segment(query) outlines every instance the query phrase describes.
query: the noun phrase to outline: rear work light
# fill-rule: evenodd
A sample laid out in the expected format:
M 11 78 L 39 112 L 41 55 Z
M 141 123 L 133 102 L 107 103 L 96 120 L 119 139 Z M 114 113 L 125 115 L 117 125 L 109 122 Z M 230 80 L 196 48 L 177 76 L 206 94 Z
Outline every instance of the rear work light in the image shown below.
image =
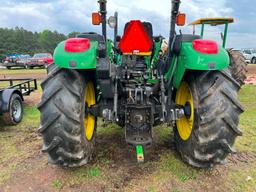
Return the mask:
M 207 40 L 197 39 L 193 41 L 193 46 L 194 50 L 195 50 L 201 53 L 206 54 L 217 54 L 218 52 L 218 46 L 216 42 L 211 40 Z
M 90 40 L 85 38 L 71 38 L 67 40 L 66 40 L 65 44 L 65 48 L 64 48 L 66 52 L 70 52 L 74 53 L 83 52 L 89 49 L 90 49 Z
M 47 58 L 47 63 L 50 64 L 51 64 L 55 61 L 51 58 L 49 58 L 48 60 Z

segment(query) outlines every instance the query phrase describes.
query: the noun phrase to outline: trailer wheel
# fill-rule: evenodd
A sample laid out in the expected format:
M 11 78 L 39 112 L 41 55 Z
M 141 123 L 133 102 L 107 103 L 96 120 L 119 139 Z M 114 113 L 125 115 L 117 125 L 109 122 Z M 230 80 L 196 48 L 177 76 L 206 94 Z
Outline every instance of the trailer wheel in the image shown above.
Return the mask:
M 43 93 L 42 100 L 39 104 L 38 107 L 41 113 L 41 125 L 38 132 L 42 134 L 44 143 L 42 151 L 48 154 L 49 163 L 50 163 L 66 167 L 78 167 L 87 164 L 92 159 L 95 143 L 97 118 L 88 113 L 87 107 L 96 104 L 96 100 L 94 82 L 89 78 L 85 80 L 81 74 L 74 70 L 61 69 L 54 65 L 50 65 L 48 69 L 49 71 L 48 76 L 42 83 Z
M 240 85 L 241 86 L 245 84 L 244 82 L 246 78 L 247 72 L 247 65 L 246 60 L 242 53 L 236 50 L 232 50 L 232 49 L 228 51 L 230 59 L 230 63 L 229 70 L 230 70 L 233 77 Z
M 10 99 L 9 108 L 9 112 L 3 114 L 3 118 L 4 122 L 8 125 L 16 125 L 22 121 L 23 115 L 23 106 L 21 97 L 17 94 L 13 94 Z
M 228 70 L 224 71 L 214 71 L 204 72 L 201 74 L 190 78 L 182 83 L 177 92 L 176 99 L 176 104 L 180 105 L 185 107 L 185 117 L 177 121 L 176 126 L 174 130 L 176 147 L 183 160 L 194 167 L 205 168 L 214 166 L 216 164 L 225 162 L 225 159 L 229 153 L 235 152 L 233 145 L 237 136 L 241 136 L 242 132 L 238 127 L 239 119 L 239 115 L 243 112 L 243 108 L 238 100 L 237 93 L 240 87 L 238 83 L 232 78 Z

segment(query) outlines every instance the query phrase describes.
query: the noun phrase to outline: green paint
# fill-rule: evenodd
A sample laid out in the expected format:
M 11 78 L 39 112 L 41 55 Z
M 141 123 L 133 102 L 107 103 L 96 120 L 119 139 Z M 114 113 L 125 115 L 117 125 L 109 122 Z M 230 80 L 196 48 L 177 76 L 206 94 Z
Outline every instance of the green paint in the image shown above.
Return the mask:
M 177 56 L 175 55 L 173 55 L 173 59 L 171 61 L 170 67 L 166 74 L 165 75 L 165 79 L 167 79 L 171 78 L 171 75 L 174 69 L 175 62 L 177 62 Z
M 144 153 L 142 145 L 137 145 L 136 148 L 137 157 L 137 161 L 140 163 L 144 162 Z
M 90 44 L 90 49 L 86 51 L 78 53 L 73 53 L 67 52 L 64 50 L 65 42 L 65 40 L 58 45 L 54 52 L 54 61 L 56 65 L 62 68 L 75 69 L 96 69 L 97 56 L 97 52 L 98 42 L 94 41 L 91 41 Z M 76 66 L 70 66 L 71 61 L 72 63 L 76 63 Z
M 142 145 L 138 145 L 137 144 L 136 149 L 137 154 L 141 155 L 142 154 L 143 155 L 144 154 Z
M 159 59 L 159 53 L 161 49 L 162 41 L 158 41 L 160 42 L 155 42 L 155 47 L 154 54 L 151 64 L 152 69 L 154 67 L 155 67 Z
M 202 24 L 201 32 L 201 36 L 203 39 L 204 34 L 204 30 L 205 24 Z
M 181 82 L 186 71 L 187 70 L 206 70 L 204 71 L 213 70 L 222 70 L 228 67 L 230 60 L 229 61 L 229 56 L 227 52 L 223 47 L 219 46 L 219 49 L 218 54 L 203 54 L 194 50 L 192 46 L 192 42 L 183 42 L 180 54 L 178 58 L 174 57 L 172 61 L 170 69 L 168 71 L 165 76 L 165 79 L 169 79 L 172 73 L 176 61 L 177 59 L 176 71 L 175 69 L 173 80 L 173 87 L 178 88 Z
M 186 69 L 199 70 L 221 70 L 227 68 L 229 64 L 229 56 L 226 50 L 220 46 L 217 48 L 219 49 L 217 54 L 205 54 L 198 52 L 193 49 L 192 44 L 191 42 L 187 42 L 182 44 L 182 48 L 181 51 L 179 58 L 179 63 L 183 63 Z
M 224 35 L 223 44 L 223 48 L 227 47 L 226 46 L 227 37 L 228 29 L 228 23 L 226 23 L 225 26 Z
M 157 79 L 150 79 L 146 82 L 150 84 L 155 84 L 159 82 L 159 80 Z

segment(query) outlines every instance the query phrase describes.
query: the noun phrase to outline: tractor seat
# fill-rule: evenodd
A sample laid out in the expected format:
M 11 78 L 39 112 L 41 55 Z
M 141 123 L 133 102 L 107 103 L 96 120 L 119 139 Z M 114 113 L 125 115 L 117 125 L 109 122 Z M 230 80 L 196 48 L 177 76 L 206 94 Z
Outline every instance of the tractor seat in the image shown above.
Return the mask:
M 105 58 L 106 56 L 106 49 L 105 40 L 104 36 L 101 35 L 93 32 L 88 32 L 90 33 L 82 33 L 76 36 L 79 38 L 86 38 L 90 40 L 91 41 L 97 41 L 99 45 L 98 48 L 99 57 L 101 58 Z
M 201 36 L 197 35 L 185 34 L 181 34 L 183 35 L 177 35 L 175 40 L 173 50 L 176 55 L 179 55 L 181 48 L 181 43 L 184 42 L 191 42 L 197 39 L 201 39 Z

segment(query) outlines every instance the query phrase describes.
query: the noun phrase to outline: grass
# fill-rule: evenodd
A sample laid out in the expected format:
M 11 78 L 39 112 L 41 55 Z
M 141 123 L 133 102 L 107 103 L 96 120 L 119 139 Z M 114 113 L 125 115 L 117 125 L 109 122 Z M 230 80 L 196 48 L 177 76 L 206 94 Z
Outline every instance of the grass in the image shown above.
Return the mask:
M 46 73 L 46 69 L 38 69 L 40 68 L 30 69 L 25 70 L 23 69 L 16 68 L 11 70 L 4 69 L 0 69 L 0 75 L 12 75 L 27 74 L 44 74 Z
M 54 172 L 54 179 L 45 181 L 45 185 L 49 186 L 56 190 L 68 191 L 74 187 L 88 191 L 146 191 L 150 192 L 167 191 L 179 192 L 196 191 L 226 191 L 237 192 L 244 191 L 252 192 L 256 191 L 256 158 L 248 158 L 246 162 L 237 161 L 236 163 L 229 162 L 226 166 L 219 166 L 215 169 L 203 170 L 193 168 L 182 162 L 179 156 L 171 146 L 171 141 L 172 133 L 171 128 L 166 125 L 158 126 L 154 131 L 154 136 L 156 145 L 151 148 L 145 150 L 146 154 L 146 163 L 137 165 L 136 160 L 135 151 L 128 147 L 125 143 L 123 129 L 115 125 L 103 126 L 100 119 L 97 134 L 98 138 L 96 152 L 94 159 L 89 165 L 80 168 L 72 169 L 60 169 L 56 167 L 52 167 L 46 170 Z M 34 107 L 25 106 L 25 115 L 24 120 L 19 126 L 13 127 L 2 127 L 0 137 L 0 186 L 10 180 L 13 174 L 19 172 L 22 167 L 27 166 L 29 158 L 36 162 L 36 167 L 32 167 L 29 171 L 33 174 L 34 169 L 39 169 L 43 171 L 50 165 L 46 165 L 46 159 L 33 160 L 41 147 L 41 138 L 37 138 L 36 130 L 39 126 L 39 111 Z M 239 94 L 240 99 L 246 110 L 240 120 L 240 127 L 244 133 L 244 137 L 239 137 L 236 143 L 236 147 L 239 153 L 243 155 L 256 155 L 256 86 L 246 85 Z
M 29 140 L 28 135 L 34 132 L 38 128 L 39 122 L 39 113 L 35 107 L 31 107 L 25 106 L 24 113 L 25 118 L 22 123 L 18 126 L 5 126 L 2 120 L 0 118 L 0 149 L 1 153 L 0 158 L 0 185 L 9 179 L 11 174 L 16 168 L 20 161 L 24 160 L 31 155 L 31 150 L 36 143 L 38 143 L 38 140 L 31 140 L 31 142 L 26 143 L 25 139 Z
M 62 185 L 60 180 L 56 179 L 58 180 L 54 180 L 53 183 L 53 187 L 57 189 L 61 189 Z
M 241 90 L 239 95 L 242 103 L 245 109 L 245 113 L 241 115 L 240 122 L 240 126 L 243 132 L 243 136 L 238 138 L 236 143 L 236 147 L 239 152 L 244 152 L 244 154 L 252 154 L 256 155 L 256 86 L 251 85 L 247 85 Z M 241 158 L 246 162 L 237 167 L 233 168 L 228 174 L 227 181 L 233 181 L 233 187 L 229 189 L 232 192 L 245 191 L 252 192 L 256 192 L 256 164 L 255 157 L 253 161 L 245 155 Z M 251 180 L 247 180 L 247 178 L 252 178 Z
M 241 151 L 251 151 L 256 152 L 256 87 L 252 85 L 246 85 L 241 91 L 239 95 L 242 103 L 245 109 L 245 113 L 243 113 L 240 119 L 240 126 L 244 133 L 242 138 L 240 136 L 236 144 L 237 148 Z

